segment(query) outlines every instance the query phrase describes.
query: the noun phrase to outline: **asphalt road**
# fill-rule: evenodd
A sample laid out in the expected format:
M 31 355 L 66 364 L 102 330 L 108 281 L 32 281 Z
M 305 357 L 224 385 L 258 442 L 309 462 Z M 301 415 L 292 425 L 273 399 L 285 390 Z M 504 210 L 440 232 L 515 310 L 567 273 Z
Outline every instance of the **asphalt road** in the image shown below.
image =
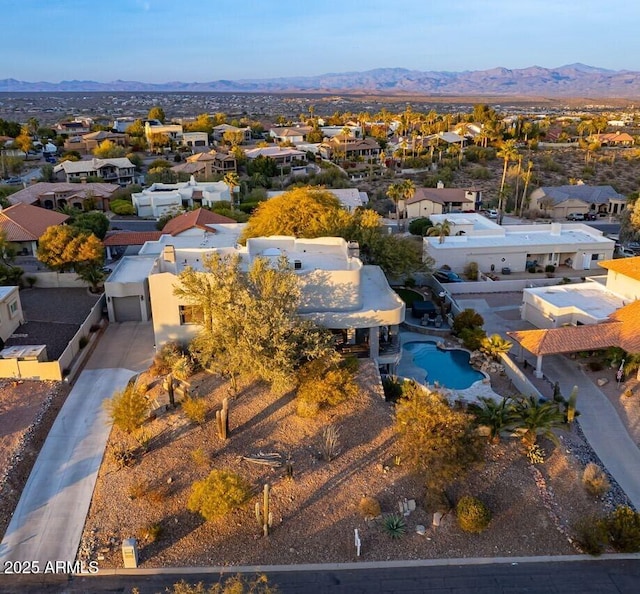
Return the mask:
M 478 564 L 475 560 L 461 560 L 462 565 L 447 561 L 415 562 L 413 566 L 375 568 L 368 564 L 358 569 L 342 569 L 335 567 L 323 570 L 297 571 L 266 571 L 272 585 L 277 586 L 281 594 L 423 594 L 637 594 L 640 590 L 640 559 L 605 559 L 595 560 L 587 558 L 579 561 L 549 561 Z M 171 574 L 153 575 L 117 575 L 77 576 L 69 580 L 65 576 L 13 579 L 8 576 L 0 576 L 0 593 L 42 594 L 63 593 L 67 594 L 90 593 L 95 594 L 119 592 L 128 593 L 135 587 L 140 594 L 162 593 L 182 579 L 193 585 L 203 581 L 207 586 L 218 582 L 220 575 L 216 571 L 191 573 L 187 570 Z M 230 568 L 226 568 L 231 576 L 235 572 Z

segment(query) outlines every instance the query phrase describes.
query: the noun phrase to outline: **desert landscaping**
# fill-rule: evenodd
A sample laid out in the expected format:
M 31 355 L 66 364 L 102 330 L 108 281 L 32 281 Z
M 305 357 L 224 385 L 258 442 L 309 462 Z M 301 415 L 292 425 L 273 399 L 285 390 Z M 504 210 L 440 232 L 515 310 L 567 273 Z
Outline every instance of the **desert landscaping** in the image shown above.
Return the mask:
M 297 417 L 294 394 L 274 394 L 260 384 L 245 385 L 229 403 L 230 432 L 227 440 L 219 439 L 214 415 L 230 392 L 228 384 L 219 377 L 201 371 L 190 379 L 192 396 L 206 402 L 206 418 L 201 424 L 190 420 L 180 408 L 168 411 L 147 422 L 137 439 L 113 427 L 83 535 L 79 558 L 98 560 L 101 567 L 121 567 L 120 543 L 131 536 L 138 540 L 141 567 L 307 563 L 438 558 L 575 554 L 582 549 L 575 543 L 573 527 L 581 518 L 611 509 L 612 503 L 590 496 L 581 483 L 585 450 L 590 450 L 576 427 L 559 432 L 561 447 L 542 441 L 545 463 L 532 465 L 524 454 L 519 441 L 509 437 L 487 447 L 484 461 L 446 491 L 452 504 L 466 494 L 480 498 L 493 514 L 488 528 L 480 534 L 468 534 L 459 528 L 454 511 L 445 509 L 437 527 L 423 482 L 408 471 L 398 453 L 393 423 L 394 405 L 386 401 L 371 364 L 362 365 L 359 375 L 360 393 L 356 399 L 325 410 L 312 419 Z M 244 506 L 210 522 L 186 508 L 192 483 L 206 477 L 213 468 L 240 473 L 252 486 L 253 497 Z M 265 538 L 253 507 L 262 501 L 263 484 L 270 485 L 270 507 L 274 522 Z M 398 513 L 406 499 L 406 532 L 395 538 L 383 526 L 386 516 Z M 339 429 L 337 456 L 327 462 L 323 433 L 328 425 Z M 146 373 L 138 380 L 149 386 L 149 399 L 164 402 L 162 382 Z M 253 463 L 244 458 L 270 453 L 283 464 L 274 467 Z M 492 377 L 493 388 L 508 395 L 514 390 L 502 374 Z M 354 529 L 358 529 L 362 547 L 358 558 L 354 543 Z M 122 450 L 133 452 L 133 458 L 123 465 Z M 380 506 L 372 513 L 371 498 Z

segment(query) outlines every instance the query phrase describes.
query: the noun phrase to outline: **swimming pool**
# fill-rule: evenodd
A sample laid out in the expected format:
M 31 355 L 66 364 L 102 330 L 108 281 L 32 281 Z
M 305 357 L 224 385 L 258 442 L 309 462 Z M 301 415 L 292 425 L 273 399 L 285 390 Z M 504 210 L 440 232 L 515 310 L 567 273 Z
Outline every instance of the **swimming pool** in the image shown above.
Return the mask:
M 453 389 L 465 389 L 469 387 L 475 382 L 485 378 L 484 374 L 476 370 L 469 365 L 469 353 L 460 349 L 448 350 L 440 350 L 433 341 L 421 341 L 419 342 L 408 342 L 403 345 L 403 349 L 412 354 L 414 364 L 427 371 L 424 381 L 430 384 L 437 382 L 441 386 Z

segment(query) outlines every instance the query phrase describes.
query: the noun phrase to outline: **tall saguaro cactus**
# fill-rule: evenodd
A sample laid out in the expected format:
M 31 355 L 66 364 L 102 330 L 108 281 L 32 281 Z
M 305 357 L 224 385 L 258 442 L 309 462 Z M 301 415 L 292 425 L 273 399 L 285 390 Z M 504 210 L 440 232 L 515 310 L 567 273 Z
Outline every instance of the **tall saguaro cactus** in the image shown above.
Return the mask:
M 228 398 L 224 398 L 222 402 L 222 409 L 216 411 L 216 424 L 218 435 L 221 439 L 225 440 L 228 438 L 229 428 L 229 403 Z
M 260 502 L 256 502 L 255 507 L 255 512 L 258 523 L 261 527 L 265 537 L 269 536 L 269 530 L 272 525 L 273 516 L 269 509 L 270 488 L 268 483 L 264 485 L 263 494 L 262 512 L 260 508 Z

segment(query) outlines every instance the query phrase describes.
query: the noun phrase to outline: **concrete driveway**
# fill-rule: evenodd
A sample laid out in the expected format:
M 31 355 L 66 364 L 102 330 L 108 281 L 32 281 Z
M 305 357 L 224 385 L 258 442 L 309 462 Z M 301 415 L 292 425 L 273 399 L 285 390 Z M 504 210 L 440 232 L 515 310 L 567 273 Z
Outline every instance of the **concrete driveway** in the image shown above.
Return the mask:
M 150 365 L 154 352 L 154 342 L 151 322 L 111 324 L 102 337 L 60 411 L 37 459 L 0 547 L 0 563 L 7 561 L 38 561 L 42 569 L 49 560 L 74 562 L 111 426 L 102 403 L 116 391 L 123 388 L 133 376 Z

